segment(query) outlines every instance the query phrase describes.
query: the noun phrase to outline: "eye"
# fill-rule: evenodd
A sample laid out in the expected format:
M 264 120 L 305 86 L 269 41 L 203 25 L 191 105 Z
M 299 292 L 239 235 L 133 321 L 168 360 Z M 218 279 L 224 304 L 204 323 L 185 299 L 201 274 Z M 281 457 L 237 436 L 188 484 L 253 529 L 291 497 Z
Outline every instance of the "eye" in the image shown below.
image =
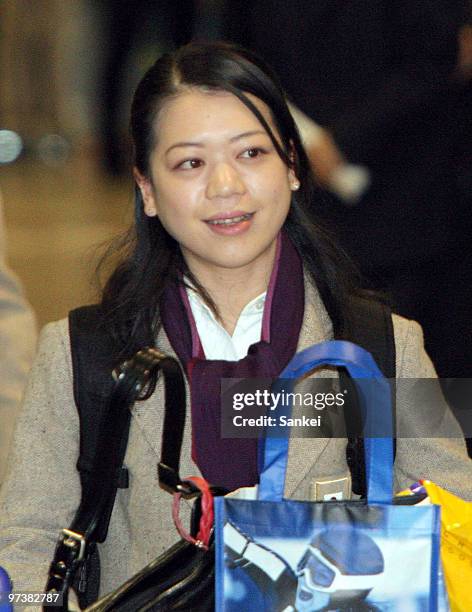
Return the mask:
M 244 151 L 240 154 L 240 157 L 247 159 L 253 159 L 259 157 L 265 153 L 267 152 L 263 149 L 259 147 L 254 147 L 248 149 Z
M 203 164 L 202 160 L 201 160 L 197 158 L 193 158 L 191 159 L 185 160 L 181 162 L 176 165 L 176 169 L 189 170 L 198 168 Z

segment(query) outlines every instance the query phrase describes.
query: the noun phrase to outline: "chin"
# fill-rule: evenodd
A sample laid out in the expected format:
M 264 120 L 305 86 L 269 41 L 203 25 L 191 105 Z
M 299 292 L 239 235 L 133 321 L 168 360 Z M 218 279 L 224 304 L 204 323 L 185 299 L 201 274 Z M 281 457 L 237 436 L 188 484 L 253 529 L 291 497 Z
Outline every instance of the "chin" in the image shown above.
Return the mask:
M 245 267 L 253 263 L 254 259 L 249 258 L 245 257 L 245 258 L 235 256 L 233 257 L 217 258 L 209 264 L 222 269 L 233 270 L 237 270 Z
M 202 249 L 200 244 L 198 249 L 188 249 L 183 254 L 191 268 L 192 259 L 199 268 L 229 270 L 238 270 L 253 265 L 258 265 L 270 267 L 269 274 L 272 269 L 273 259 L 271 256 L 271 247 L 276 240 L 276 236 L 266 244 L 258 245 L 258 248 L 253 245 L 249 246 L 244 243 L 228 245 L 219 244 L 217 245 L 211 244 L 204 245 L 211 248 Z
M 269 263 L 267 257 L 269 247 L 264 248 L 266 249 L 256 251 L 252 253 L 242 249 L 234 250 L 236 251 L 215 258 L 215 264 L 226 269 L 239 269 L 255 264 L 260 260 L 261 264 Z M 272 270 L 272 261 L 270 261 L 270 267 Z

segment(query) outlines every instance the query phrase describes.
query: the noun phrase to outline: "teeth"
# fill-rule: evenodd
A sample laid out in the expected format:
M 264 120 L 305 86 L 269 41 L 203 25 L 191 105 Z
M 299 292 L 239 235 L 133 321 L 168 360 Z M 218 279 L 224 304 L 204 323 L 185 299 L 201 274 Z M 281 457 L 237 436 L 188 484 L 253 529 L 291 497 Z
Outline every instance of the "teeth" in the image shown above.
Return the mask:
M 250 219 L 251 215 L 252 214 L 247 214 L 229 219 L 224 219 L 212 220 L 208 221 L 209 224 L 216 225 L 227 225 L 236 224 L 246 220 Z

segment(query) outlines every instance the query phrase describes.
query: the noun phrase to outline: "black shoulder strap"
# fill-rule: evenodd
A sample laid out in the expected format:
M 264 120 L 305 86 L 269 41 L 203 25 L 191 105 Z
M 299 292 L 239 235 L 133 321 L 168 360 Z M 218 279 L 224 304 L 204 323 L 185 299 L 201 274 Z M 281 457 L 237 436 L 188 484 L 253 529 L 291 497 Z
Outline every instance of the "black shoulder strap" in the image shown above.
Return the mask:
M 139 397 L 145 396 L 158 370 L 163 372 L 165 384 L 165 414 L 160 468 L 164 467 L 166 476 L 172 475 L 171 489 L 192 496 L 199 493 L 199 488 L 188 487 L 179 477 L 180 450 L 183 436 L 186 409 L 184 377 L 177 360 L 151 347 L 138 352 L 134 357 L 123 364 L 109 400 L 106 418 L 102 422 L 98 438 L 98 443 L 91 476 L 84 481 L 80 505 L 69 528 L 62 530 L 50 568 L 47 591 L 54 590 L 64 596 L 62 607 L 66 611 L 70 586 L 76 585 L 84 564 L 96 550 L 96 542 L 102 542 L 106 535 L 103 524 L 107 527 L 117 491 L 117 474 L 121 468 L 122 450 L 126 447 L 132 407 Z
M 77 465 L 81 480 L 82 490 L 87 490 L 97 447 L 99 443 L 98 435 L 101 423 L 107 409 L 109 399 L 114 383 L 111 373 L 114 365 L 112 356 L 116 354 L 116 344 L 102 324 L 101 310 L 99 306 L 85 306 L 69 312 L 69 328 L 73 375 L 73 384 L 74 398 L 80 420 L 80 450 Z M 76 586 L 80 604 L 83 608 L 97 599 L 100 579 L 100 566 L 98 553 L 95 549 L 87 561 L 87 567 L 83 570 Z M 98 541 L 105 541 L 112 505 L 103 515 Z M 118 487 L 127 487 L 128 476 L 126 468 L 122 467 L 116 476 Z M 126 449 L 125 442 L 120 450 L 119 465 L 122 466 Z M 127 440 L 128 432 L 124 432 L 124 439 Z
M 345 305 L 343 330 L 335 331 L 336 338 L 350 341 L 359 345 L 370 352 L 385 377 L 394 380 L 396 376 L 396 354 L 392 318 L 390 309 L 385 305 L 376 301 L 355 296 L 351 298 Z M 351 399 L 345 411 L 346 424 L 348 429 L 352 434 L 348 439 L 346 454 L 347 462 L 351 472 L 353 492 L 365 498 L 366 492 L 366 483 L 363 438 L 355 436 L 355 432 L 359 430 L 359 424 L 363 422 L 359 404 L 356 399 L 356 393 L 347 373 L 344 369 L 340 369 L 340 377 L 343 388 L 348 388 L 354 391 L 348 395 Z M 392 415 L 394 431 L 396 419 L 395 394 L 392 388 Z M 394 457 L 396 450 L 396 445 L 394 440 Z
M 116 345 L 111 336 L 103 326 L 100 306 L 95 305 L 82 307 L 69 312 L 69 327 L 73 374 L 73 383 L 74 397 L 80 419 L 80 453 L 77 465 L 81 478 L 82 484 L 92 466 L 98 440 L 97 436 L 102 417 L 107 406 L 114 382 L 111 374 L 113 367 L 113 357 L 116 353 Z
M 396 360 L 396 354 L 391 309 L 387 306 L 377 301 L 355 296 L 350 298 L 346 305 L 344 328 L 336 338 L 348 340 L 361 346 L 370 352 L 385 377 L 390 378 L 395 378 L 396 372 L 395 364 Z

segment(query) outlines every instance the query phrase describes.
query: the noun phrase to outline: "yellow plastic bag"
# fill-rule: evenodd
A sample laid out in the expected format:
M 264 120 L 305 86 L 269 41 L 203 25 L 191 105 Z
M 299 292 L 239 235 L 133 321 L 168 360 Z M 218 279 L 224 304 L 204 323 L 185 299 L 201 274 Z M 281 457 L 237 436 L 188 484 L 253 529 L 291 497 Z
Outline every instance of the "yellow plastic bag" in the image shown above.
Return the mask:
M 452 612 L 472 612 L 472 502 L 467 502 L 446 491 L 437 485 L 427 480 L 422 480 L 421 483 L 425 488 L 431 503 L 441 505 L 441 556 L 445 580 Z

